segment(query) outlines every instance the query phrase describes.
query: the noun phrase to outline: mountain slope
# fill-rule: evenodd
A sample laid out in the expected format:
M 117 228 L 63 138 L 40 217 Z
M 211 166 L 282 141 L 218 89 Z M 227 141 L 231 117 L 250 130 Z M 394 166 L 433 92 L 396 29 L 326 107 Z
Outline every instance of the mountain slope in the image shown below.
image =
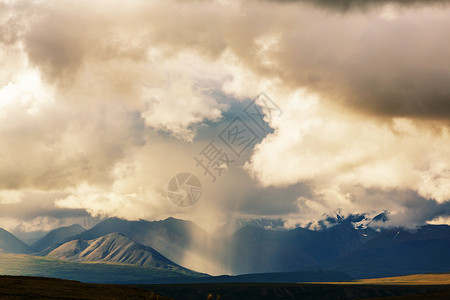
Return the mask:
M 60 243 L 69 237 L 79 234 L 86 230 L 78 224 L 73 225 L 59 228 L 52 231 L 47 234 L 31 246 L 38 251 L 40 251 L 59 243 Z
M 450 272 L 450 257 L 448 254 L 450 247 L 450 226 L 444 225 L 426 225 L 415 230 L 395 229 L 387 230 L 379 234 L 367 243 L 360 246 L 349 252 L 344 254 L 330 262 L 323 264 L 323 268 L 336 269 L 345 272 L 357 278 L 368 278 L 390 276 L 397 276 L 417 273 L 440 272 Z
M 109 262 L 134 264 L 142 266 L 162 268 L 163 269 L 183 269 L 150 247 L 139 244 L 133 241 L 121 234 L 117 233 L 112 233 L 99 238 L 91 240 L 73 240 L 60 246 L 48 254 L 47 257 L 52 258 L 62 259 L 70 261 L 86 261 Z
M 100 262 L 73 262 L 56 259 L 51 259 L 43 257 L 19 254 L 0 254 L 0 268 L 2 275 L 35 276 L 53 277 L 57 278 L 75 280 L 83 282 L 106 283 L 167 283 L 190 279 L 194 277 L 204 277 L 208 275 L 198 273 L 182 269 L 175 270 L 126 264 L 119 264 Z
M 199 257 L 205 257 L 212 256 L 212 252 L 208 247 L 215 244 L 211 240 L 207 232 L 202 229 L 192 222 L 170 218 L 159 221 L 147 221 L 143 220 L 137 221 L 131 221 L 115 218 L 111 218 L 103 221 L 92 228 L 72 237 L 66 239 L 65 242 L 77 239 L 82 240 L 89 240 L 101 237 L 108 234 L 116 232 L 121 234 L 140 244 L 151 247 L 176 263 L 191 268 L 193 268 L 183 260 L 189 252 L 189 254 L 195 253 Z
M 24 243 L 17 238 L 12 234 L 4 229 L 0 228 L 0 252 L 15 253 L 19 254 L 30 253 L 34 252 L 34 249 Z
M 323 230 L 315 231 L 303 228 L 298 228 L 287 231 L 267 230 L 249 225 L 242 228 L 227 238 L 227 244 L 232 245 L 228 254 L 228 260 L 231 266 L 233 274 L 294 271 L 315 265 L 338 256 L 351 250 L 361 245 L 364 239 L 364 235 L 353 227 L 350 223 L 343 223 Z
M 285 283 L 308 282 L 340 282 L 353 280 L 353 278 L 346 274 L 338 271 L 328 270 L 330 271 L 303 271 L 287 272 L 265 273 L 246 274 L 234 276 L 219 276 L 199 278 L 194 279 L 197 282 L 255 282 L 261 283 L 265 282 L 270 283 Z
M 214 236 L 223 237 L 228 236 L 232 234 L 238 230 L 248 225 L 259 228 L 267 229 L 272 230 L 284 230 L 284 221 L 281 219 L 251 218 L 234 218 L 224 224 L 214 231 Z
M 425 226 L 414 231 L 401 229 L 384 229 L 377 231 L 367 225 L 371 220 L 362 215 L 356 215 L 348 218 L 336 217 L 327 217 L 327 222 L 313 230 L 305 228 L 297 228 L 289 230 L 280 230 L 266 229 L 266 223 L 259 222 L 247 222 L 245 226 L 228 236 L 219 238 L 210 238 L 207 233 L 191 222 L 171 218 L 160 221 L 128 221 L 114 218 L 105 220 L 92 228 L 66 240 L 92 240 L 117 231 L 138 243 L 154 249 L 178 265 L 212 274 L 236 274 L 288 272 L 321 268 L 342 271 L 356 278 L 402 275 L 416 273 L 450 271 L 450 259 L 445 255 L 450 247 L 448 226 Z M 74 243 L 69 250 L 77 252 L 82 245 Z M 207 266 L 204 261 L 217 264 Z M 222 270 L 212 269 L 218 265 Z

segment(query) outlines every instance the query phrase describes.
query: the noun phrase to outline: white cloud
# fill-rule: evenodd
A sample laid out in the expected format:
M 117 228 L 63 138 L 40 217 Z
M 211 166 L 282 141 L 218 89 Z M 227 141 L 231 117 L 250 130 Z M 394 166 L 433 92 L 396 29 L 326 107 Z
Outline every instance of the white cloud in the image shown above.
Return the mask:
M 192 169 L 192 148 L 187 147 L 205 123 L 219 121 L 229 104 L 216 98 L 214 93 L 219 91 L 239 99 L 252 98 L 264 90 L 282 109 L 285 114 L 270 121 L 275 131 L 257 145 L 245 169 L 263 184 L 287 189 L 299 182 L 311 185 L 313 196 L 297 195 L 297 206 L 304 211 L 303 218 L 309 218 L 323 210 L 333 211 L 337 206 L 354 211 L 379 206 L 400 211 L 405 204 L 389 198 L 389 192 L 396 190 L 414 190 L 420 195 L 443 203 L 450 198 L 450 148 L 448 118 L 448 69 L 443 62 L 449 61 L 448 8 L 419 8 L 370 10 L 338 14 L 301 3 L 280 3 L 269 1 L 98 1 L 63 1 L 31 2 L 14 5 L 1 2 L 0 8 L 8 7 L 6 15 L 0 12 L 2 32 L 0 39 L 0 151 L 0 189 L 19 192 L 28 189 L 71 193 L 56 202 L 62 207 L 87 209 L 94 214 L 114 215 L 131 218 L 152 217 L 181 213 L 163 197 L 163 186 L 174 174 Z M 214 199 L 214 195 L 194 208 L 196 214 L 211 212 L 210 221 L 222 210 L 236 211 L 243 208 L 226 198 L 241 189 L 230 186 L 215 189 L 224 193 Z M 252 181 L 244 181 L 248 190 L 259 189 Z M 371 196 L 371 190 L 382 190 L 386 195 Z M 177 139 L 161 138 L 160 132 L 168 133 Z M 241 193 L 251 200 L 255 193 L 246 191 Z
M 14 190 L 2 190 L 4 191 L 0 191 L 0 203 L 3 204 L 8 204 L 19 203 L 22 201 L 24 194 L 23 192 Z
M 264 185 L 286 186 L 299 182 L 305 182 L 312 185 L 316 200 L 323 197 L 332 209 L 338 207 L 352 209 L 368 207 L 364 199 L 367 195 L 354 201 L 356 195 L 362 196 L 356 189 L 377 189 L 386 191 L 399 190 L 414 190 L 422 197 L 436 199 L 439 203 L 450 200 L 450 159 L 450 135 L 449 128 L 439 122 L 423 121 L 401 118 L 386 120 L 355 115 L 341 110 L 331 110 L 318 97 L 298 92 L 290 95 L 284 105 L 284 113 L 282 117 L 273 120 L 272 124 L 276 130 L 274 134 L 268 136 L 256 148 L 250 160 L 246 165 L 246 169 Z M 377 204 L 368 202 L 373 206 Z

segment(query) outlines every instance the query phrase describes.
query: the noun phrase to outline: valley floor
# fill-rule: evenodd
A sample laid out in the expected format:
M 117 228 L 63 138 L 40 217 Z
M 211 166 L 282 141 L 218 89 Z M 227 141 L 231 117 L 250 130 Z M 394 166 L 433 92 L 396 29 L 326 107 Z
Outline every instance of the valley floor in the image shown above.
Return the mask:
M 159 285 L 139 285 L 138 287 L 154 291 L 160 294 L 165 295 L 178 300 L 187 300 L 208 299 L 208 295 L 211 294 L 213 300 L 217 299 L 224 300 L 228 299 L 237 300 L 267 300 L 280 299 L 325 300 L 348 299 L 427 299 L 433 300 L 450 299 L 450 285 L 385 285 L 363 284 L 359 285 L 345 284 L 313 284 L 309 283 L 299 284 L 265 283 L 214 283 L 210 284 L 181 284 Z
M 356 280 L 351 283 L 358 284 L 383 284 L 414 285 L 450 285 L 450 273 L 433 273 L 429 274 L 418 274 L 402 276 L 367 279 Z
M 66 300 L 83 299 L 89 300 L 97 299 L 101 300 L 105 299 L 126 299 L 130 300 L 134 299 L 159 300 L 171 300 L 169 298 L 157 295 L 151 291 L 123 285 L 83 283 L 76 281 L 58 279 L 41 277 L 13 276 L 0 276 L 0 299 L 4 300 L 19 299 L 55 299 Z
M 357 280 L 349 282 L 317 283 L 238 283 L 218 283 L 154 285 L 137 285 L 138 287 L 153 291 L 177 299 L 206 299 L 210 293 L 215 300 L 219 295 L 221 300 L 229 299 L 238 300 L 300 299 L 304 300 L 311 299 L 333 300 L 340 299 L 377 299 L 381 300 L 422 299 L 438 300 L 443 299 L 450 299 L 450 273 L 446 274 L 423 274 L 381 278 Z
M 395 278 L 385 278 L 337 283 L 216 283 L 181 284 L 126 285 L 82 283 L 77 281 L 38 277 L 14 276 L 0 276 L 0 299 L 127 299 L 166 300 L 175 299 L 179 300 L 226 299 L 238 300 L 293 299 L 379 299 L 390 300 L 413 299 L 450 299 L 450 293 L 449 274 L 431 274 L 429 275 L 414 275 Z

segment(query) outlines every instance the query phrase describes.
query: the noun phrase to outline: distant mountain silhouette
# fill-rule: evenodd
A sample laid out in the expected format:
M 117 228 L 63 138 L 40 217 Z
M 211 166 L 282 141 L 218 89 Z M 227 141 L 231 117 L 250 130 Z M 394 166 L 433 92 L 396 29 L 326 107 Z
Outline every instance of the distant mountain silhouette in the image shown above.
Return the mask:
M 62 242 L 69 237 L 79 234 L 86 230 L 78 224 L 73 225 L 59 228 L 52 231 L 47 234 L 31 246 L 38 251 L 41 251 L 49 247 L 53 246 Z
M 195 282 L 243 282 L 276 283 L 285 283 L 308 282 L 326 282 L 349 281 L 354 279 L 345 273 L 332 270 L 328 271 L 306 271 L 284 272 L 266 273 L 246 274 L 234 276 L 218 276 L 199 278 L 195 278 Z
M 242 228 L 227 238 L 227 244 L 232 245 L 229 254 L 229 260 L 234 274 L 256 273 L 267 272 L 280 272 L 293 271 L 320 264 L 322 262 L 329 260 L 355 248 L 362 244 L 366 240 L 364 234 L 355 229 L 350 223 L 346 222 L 324 230 L 316 231 L 303 228 L 298 228 L 287 231 L 266 230 L 249 225 Z
M 344 218 L 338 215 L 335 217 L 325 216 L 325 220 L 307 228 L 281 229 L 278 221 L 273 223 L 263 220 L 247 221 L 237 224 L 244 226 L 231 234 L 224 236 L 211 236 L 192 222 L 170 218 L 159 221 L 129 221 L 115 218 L 107 219 L 90 229 L 70 237 L 41 252 L 42 256 L 51 253 L 49 257 L 62 258 L 74 261 L 82 261 L 86 260 L 120 262 L 142 265 L 155 263 L 152 259 L 157 257 L 148 247 L 171 262 L 161 263 L 162 267 L 171 264 L 182 266 L 187 262 L 186 257 L 194 253 L 199 257 L 206 257 L 235 274 L 269 273 L 328 270 L 341 271 L 355 278 L 379 277 L 429 272 L 450 272 L 450 258 L 447 254 L 450 247 L 450 226 L 425 225 L 414 230 L 398 228 L 391 229 L 371 228 L 370 223 L 380 225 L 389 219 L 384 212 L 371 219 L 361 215 L 354 215 Z M 96 249 L 92 253 L 86 249 Z M 47 238 L 53 241 L 59 240 Z
M 198 277 L 204 277 L 209 275 L 197 273 L 192 271 L 180 268 L 176 269 L 166 269 L 148 266 L 141 266 L 134 264 L 122 264 L 103 261 L 92 263 L 70 261 L 59 259 L 51 259 L 47 257 L 42 257 L 20 254 L 10 254 L 2 253 L 0 256 L 0 268 L 2 275 L 41 276 L 75 280 L 84 282 L 107 283 L 137 283 L 141 282 L 148 283 L 165 283 L 189 280 Z M 52 289 L 51 285 L 39 288 Z
M 275 219 L 259 218 L 255 219 L 243 218 L 236 218 L 227 222 L 214 231 L 214 235 L 218 237 L 222 237 L 227 236 L 232 234 L 238 230 L 248 225 L 255 227 L 272 230 L 284 230 L 284 221 L 281 219 Z
M 387 230 L 382 232 L 366 243 L 344 254 L 330 262 L 323 264 L 323 267 L 342 271 L 359 278 L 370 278 L 380 276 L 394 276 L 418 273 L 441 272 L 450 272 L 450 257 L 449 253 L 450 245 L 450 226 L 444 225 L 426 225 L 413 230 L 408 230 L 400 228 Z
M 151 247 L 164 255 L 164 256 L 178 264 L 182 264 L 182 260 L 187 252 L 197 252 L 201 255 L 207 255 L 211 254 L 206 247 L 212 243 L 208 233 L 192 222 L 188 221 L 171 218 L 159 221 L 147 221 L 143 220 L 137 221 L 131 221 L 115 218 L 111 218 L 101 222 L 92 228 L 74 236 L 67 238 L 66 242 L 76 239 L 85 240 L 89 240 L 101 237 L 114 232 L 120 233 L 134 241 L 143 245 Z
M 0 252 L 12 253 L 21 254 L 25 254 L 34 252 L 34 249 L 24 243 L 12 234 L 4 229 L 0 228 Z
M 117 233 L 113 233 L 91 240 L 73 240 L 63 244 L 48 254 L 47 257 L 52 258 L 62 259 L 70 261 L 86 261 L 109 262 L 123 263 L 154 267 L 165 269 L 185 269 L 171 261 L 152 248 L 147 246 L 142 245 L 133 241 L 121 234 Z

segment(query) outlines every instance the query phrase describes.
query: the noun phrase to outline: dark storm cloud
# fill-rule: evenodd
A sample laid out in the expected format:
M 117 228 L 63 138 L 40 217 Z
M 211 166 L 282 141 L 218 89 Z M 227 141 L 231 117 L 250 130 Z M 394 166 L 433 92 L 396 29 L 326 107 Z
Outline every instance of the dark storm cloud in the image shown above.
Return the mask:
M 237 196 L 234 199 L 238 200 L 239 205 L 238 210 L 240 214 L 255 215 L 262 215 L 271 216 L 290 214 L 295 214 L 299 213 L 299 208 L 297 204 L 298 197 L 311 197 L 311 189 L 305 184 L 300 183 L 288 188 L 263 187 L 259 187 L 249 179 L 241 178 L 240 185 L 244 186 L 252 186 L 253 188 L 251 192 L 247 191 Z M 245 183 L 241 181 L 245 179 Z
M 354 9 L 365 9 L 382 5 L 387 4 L 395 4 L 407 6 L 414 5 L 425 5 L 446 4 L 450 2 L 449 0 L 265 0 L 268 1 L 282 3 L 300 2 L 329 9 L 340 11 L 348 11 Z
M 50 195 L 43 193 L 39 194 L 28 194 L 18 203 L 0 204 L 0 218 L 10 218 L 29 221 L 39 217 L 46 217 L 54 219 L 76 218 L 81 217 L 89 217 L 90 215 L 85 209 L 69 209 L 56 207 L 54 202 L 55 198 L 66 196 L 66 194 L 62 193 Z
M 330 101 L 366 114 L 385 117 L 405 117 L 446 120 L 450 120 L 450 69 L 447 62 L 450 61 L 450 37 L 447 32 L 450 25 L 447 6 L 445 10 L 431 9 L 420 14 L 411 9 L 401 10 L 395 13 L 390 20 L 383 17 L 381 11 L 369 11 L 365 18 L 361 13 L 349 14 L 353 21 L 342 22 L 343 16 L 325 13 L 321 16 L 311 17 L 302 14 L 299 7 L 293 6 L 292 10 L 298 9 L 299 20 L 292 20 L 289 26 L 281 30 L 273 26 L 265 25 L 279 34 L 278 44 L 269 48 L 264 56 L 251 55 L 249 50 L 240 49 L 245 57 L 248 65 L 261 76 L 278 78 L 291 87 L 304 87 L 308 90 L 317 93 Z M 247 41 L 255 41 L 254 37 L 248 36 Z M 267 66 L 264 61 L 271 61 L 271 65 Z M 255 53 L 257 48 L 253 46 Z
M 399 0 L 331 1 L 288 1 L 289 5 L 281 5 L 277 2 L 260 1 L 256 8 L 253 2 L 242 3 L 238 14 L 225 6 L 221 15 L 212 10 L 217 4 L 210 2 L 180 2 L 171 10 L 159 5 L 142 4 L 129 8 L 118 18 L 121 11 L 116 6 L 109 14 L 105 14 L 99 5 L 89 5 L 88 14 L 84 3 L 79 5 L 63 2 L 40 13 L 23 37 L 24 45 L 31 63 L 40 68 L 49 81 L 70 82 L 80 69 L 92 63 L 107 64 L 112 61 L 131 61 L 145 63 L 147 59 L 146 54 L 150 44 L 164 46 L 168 53 L 174 55 L 187 49 L 195 51 L 201 55 L 216 59 L 228 49 L 237 56 L 244 66 L 264 77 L 277 78 L 292 87 L 304 87 L 333 101 L 365 113 L 391 117 L 397 116 L 443 120 L 450 118 L 450 71 L 446 64 L 450 59 L 450 38 L 446 31 L 450 24 L 446 12 L 447 4 L 441 13 L 435 8 L 422 14 L 415 14 L 415 5 L 411 9 L 408 4 L 430 4 L 430 1 Z M 381 8 L 369 9 L 363 13 L 358 11 L 343 15 L 331 12 L 320 12 L 310 7 L 306 3 L 329 7 L 346 8 L 383 5 L 389 3 L 400 4 L 393 21 L 383 19 Z M 257 42 L 267 34 L 279 35 L 279 41 L 273 47 L 269 46 L 264 56 L 259 55 L 261 45 Z M 132 82 L 113 85 L 124 92 L 135 88 Z M 120 38 L 130 32 L 134 32 L 132 40 Z M 431 1 L 433 8 L 435 3 L 448 3 L 448 1 Z M 341 19 L 349 17 L 348 22 Z
M 385 223 L 390 226 L 394 226 L 406 224 L 411 227 L 419 225 L 422 225 L 439 217 L 450 217 L 450 201 L 439 203 L 432 199 L 428 199 L 421 197 L 416 193 L 411 191 L 412 192 L 405 192 L 398 196 L 397 200 L 399 204 L 401 204 L 404 210 L 396 214 L 389 214 L 389 220 Z

